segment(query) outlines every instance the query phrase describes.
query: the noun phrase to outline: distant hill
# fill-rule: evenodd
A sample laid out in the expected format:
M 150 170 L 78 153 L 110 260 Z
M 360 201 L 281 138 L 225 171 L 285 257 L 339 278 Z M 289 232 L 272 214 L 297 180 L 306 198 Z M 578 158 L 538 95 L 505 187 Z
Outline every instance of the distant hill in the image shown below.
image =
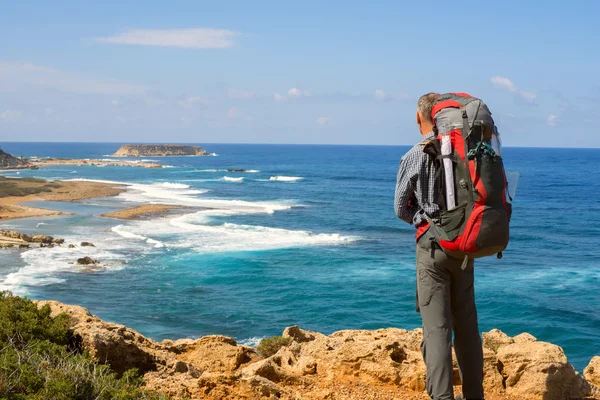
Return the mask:
M 5 152 L 0 148 L 0 169 L 24 169 L 32 167 L 27 160 L 23 160 Z
M 208 156 L 210 154 L 198 146 L 170 144 L 123 144 L 113 156 L 133 157 L 146 156 Z

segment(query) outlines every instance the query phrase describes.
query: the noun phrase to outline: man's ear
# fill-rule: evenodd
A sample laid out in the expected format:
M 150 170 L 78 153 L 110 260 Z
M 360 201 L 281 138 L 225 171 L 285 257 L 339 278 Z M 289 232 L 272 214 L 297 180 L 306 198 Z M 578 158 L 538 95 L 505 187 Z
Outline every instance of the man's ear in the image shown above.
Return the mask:
M 416 121 L 419 127 L 422 125 L 422 117 L 420 112 L 418 110 L 416 113 Z

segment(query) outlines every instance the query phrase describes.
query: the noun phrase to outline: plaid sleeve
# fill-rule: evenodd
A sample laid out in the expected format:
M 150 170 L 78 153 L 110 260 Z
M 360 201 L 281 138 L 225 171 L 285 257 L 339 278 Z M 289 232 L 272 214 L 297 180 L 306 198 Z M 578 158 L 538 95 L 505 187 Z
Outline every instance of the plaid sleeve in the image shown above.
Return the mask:
M 395 194 L 395 212 L 398 217 L 409 224 L 413 224 L 413 218 L 418 210 L 418 205 L 415 196 L 416 183 L 418 178 L 421 167 L 421 154 L 413 148 L 401 160 L 398 173 Z

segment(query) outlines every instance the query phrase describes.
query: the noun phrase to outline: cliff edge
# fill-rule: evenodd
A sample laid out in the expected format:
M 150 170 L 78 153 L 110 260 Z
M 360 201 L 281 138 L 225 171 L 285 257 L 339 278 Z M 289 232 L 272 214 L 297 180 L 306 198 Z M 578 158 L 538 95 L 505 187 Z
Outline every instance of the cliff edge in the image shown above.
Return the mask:
M 208 156 L 210 154 L 198 146 L 171 144 L 124 144 L 112 155 L 119 157 L 129 157 L 152 156 Z
M 346 330 L 327 335 L 294 327 L 286 328 L 282 335 L 288 339 L 288 344 L 268 358 L 260 357 L 253 348 L 236 344 L 236 340 L 222 336 L 207 336 L 195 340 L 189 339 L 154 341 L 125 326 L 106 322 L 90 314 L 87 309 L 51 301 L 38 301 L 38 307 L 49 303 L 53 315 L 67 313 L 70 317 L 70 328 L 83 347 L 99 362 L 110 364 L 113 370 L 122 372 L 135 367 L 144 375 L 145 388 L 179 398 L 228 399 L 382 399 L 426 400 L 425 385 L 425 368 L 419 349 L 423 332 L 419 329 L 411 331 L 393 328 L 376 330 Z M 576 372 L 559 346 L 537 340 L 526 332 L 512 338 L 497 330 L 484 333 L 485 379 L 486 400 L 530 400 L 599 399 L 598 376 L 598 357 L 594 358 L 585 371 L 585 378 Z M 455 367 L 455 390 L 460 393 L 460 378 Z

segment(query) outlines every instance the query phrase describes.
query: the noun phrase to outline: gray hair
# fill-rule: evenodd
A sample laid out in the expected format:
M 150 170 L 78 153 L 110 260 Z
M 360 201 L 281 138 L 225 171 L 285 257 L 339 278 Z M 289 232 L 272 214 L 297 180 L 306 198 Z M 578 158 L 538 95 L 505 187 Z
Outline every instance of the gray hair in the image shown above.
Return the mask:
M 431 92 L 420 97 L 418 101 L 417 108 L 422 115 L 425 120 L 432 123 L 432 116 L 431 116 L 433 104 L 436 99 L 440 97 L 440 94 Z

